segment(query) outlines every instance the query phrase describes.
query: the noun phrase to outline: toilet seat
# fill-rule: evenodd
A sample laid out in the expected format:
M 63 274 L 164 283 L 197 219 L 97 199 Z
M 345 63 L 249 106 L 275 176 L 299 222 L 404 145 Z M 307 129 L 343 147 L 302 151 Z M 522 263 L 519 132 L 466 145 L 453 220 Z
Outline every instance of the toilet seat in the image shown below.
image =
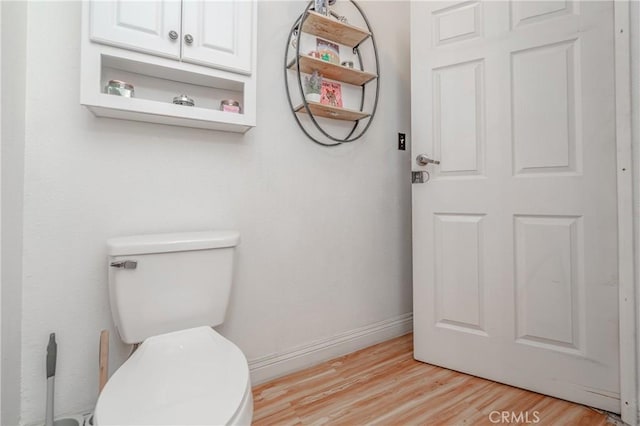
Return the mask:
M 248 365 L 246 359 L 240 349 L 209 327 L 197 327 L 147 338 L 127 361 L 115 372 L 104 388 L 97 402 L 94 419 L 96 425 L 224 425 L 251 422 L 252 401 Z

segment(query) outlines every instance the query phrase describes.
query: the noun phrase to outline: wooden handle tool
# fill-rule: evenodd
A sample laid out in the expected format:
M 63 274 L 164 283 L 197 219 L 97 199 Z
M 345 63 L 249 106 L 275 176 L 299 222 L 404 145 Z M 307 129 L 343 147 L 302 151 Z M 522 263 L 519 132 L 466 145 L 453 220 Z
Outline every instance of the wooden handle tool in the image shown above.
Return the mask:
M 109 330 L 102 330 L 100 335 L 99 354 L 99 394 L 100 394 L 106 383 L 108 379 L 109 347 Z

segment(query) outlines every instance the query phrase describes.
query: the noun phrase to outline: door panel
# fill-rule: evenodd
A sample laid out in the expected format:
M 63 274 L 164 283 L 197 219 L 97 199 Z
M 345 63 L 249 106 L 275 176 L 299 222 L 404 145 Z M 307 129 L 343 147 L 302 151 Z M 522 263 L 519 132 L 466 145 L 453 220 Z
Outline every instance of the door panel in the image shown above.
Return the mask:
M 576 4 L 572 1 L 555 1 L 513 1 L 511 4 L 512 28 L 553 18 L 563 14 L 574 13 Z
M 458 4 L 448 8 L 444 8 L 439 10 L 433 14 L 433 22 L 436 44 L 439 45 L 477 37 L 480 35 L 481 25 L 481 8 L 480 2 L 475 2 Z
M 172 40 L 169 36 L 169 31 L 175 31 L 179 37 L 180 31 L 181 2 L 169 0 L 149 1 L 111 0 L 107 1 L 93 0 L 90 5 L 90 36 L 93 41 L 148 53 L 155 54 L 177 59 L 180 55 L 180 39 Z
M 193 43 L 183 45 L 183 61 L 191 62 L 244 73 L 250 74 L 252 65 L 252 40 L 253 22 L 255 11 L 255 2 L 250 0 L 207 0 L 203 1 L 185 1 L 183 8 L 183 35 L 192 35 Z
M 515 216 L 515 256 L 516 318 L 517 342 L 565 352 L 581 353 L 584 327 L 584 277 L 579 274 L 584 268 L 583 257 L 579 250 L 582 238 L 581 217 L 543 216 Z
M 531 173 L 576 172 L 576 128 L 578 124 L 579 107 L 577 103 L 577 94 L 576 85 L 579 81 L 579 68 L 574 60 L 576 40 L 535 47 L 511 53 L 512 95 L 512 126 L 516 174 Z
M 438 177 L 478 175 L 482 173 L 483 117 L 484 102 L 483 95 L 483 61 L 473 61 L 439 68 L 433 70 L 434 84 L 434 154 L 441 160 L 441 165 L 436 172 Z
M 441 165 L 413 166 L 413 170 L 428 170 L 432 177 L 426 184 L 413 184 L 414 323 L 415 357 L 419 360 L 619 413 L 617 261 L 613 29 L 613 2 L 500 2 L 411 2 L 412 109 L 412 151 L 441 161 Z
M 482 274 L 483 263 L 481 249 L 482 215 L 435 214 L 435 294 L 436 326 L 484 335 L 484 303 L 482 299 L 484 280 Z

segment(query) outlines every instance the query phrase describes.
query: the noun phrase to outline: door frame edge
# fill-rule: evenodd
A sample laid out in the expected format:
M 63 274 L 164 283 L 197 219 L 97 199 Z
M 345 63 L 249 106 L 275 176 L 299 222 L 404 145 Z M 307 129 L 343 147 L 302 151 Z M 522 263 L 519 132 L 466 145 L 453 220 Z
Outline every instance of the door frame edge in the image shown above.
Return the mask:
M 637 333 L 636 320 L 637 316 L 634 262 L 634 239 L 632 146 L 631 107 L 631 82 L 630 7 L 629 0 L 614 1 L 615 101 L 617 168 L 616 166 L 617 184 L 618 236 L 619 322 L 620 368 L 620 407 L 622 420 L 632 426 L 639 425 L 637 364 L 638 358 Z

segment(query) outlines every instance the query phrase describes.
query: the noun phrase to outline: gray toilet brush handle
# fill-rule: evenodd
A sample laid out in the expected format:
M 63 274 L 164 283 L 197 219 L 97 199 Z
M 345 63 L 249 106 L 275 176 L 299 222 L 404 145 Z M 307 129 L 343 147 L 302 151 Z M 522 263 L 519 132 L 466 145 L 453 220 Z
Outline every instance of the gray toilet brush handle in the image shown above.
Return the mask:
M 55 333 L 50 333 L 49 342 L 47 346 L 46 368 L 47 380 L 46 409 L 45 418 L 45 426 L 54 426 L 54 394 L 55 374 L 57 358 L 57 345 L 55 339 Z

